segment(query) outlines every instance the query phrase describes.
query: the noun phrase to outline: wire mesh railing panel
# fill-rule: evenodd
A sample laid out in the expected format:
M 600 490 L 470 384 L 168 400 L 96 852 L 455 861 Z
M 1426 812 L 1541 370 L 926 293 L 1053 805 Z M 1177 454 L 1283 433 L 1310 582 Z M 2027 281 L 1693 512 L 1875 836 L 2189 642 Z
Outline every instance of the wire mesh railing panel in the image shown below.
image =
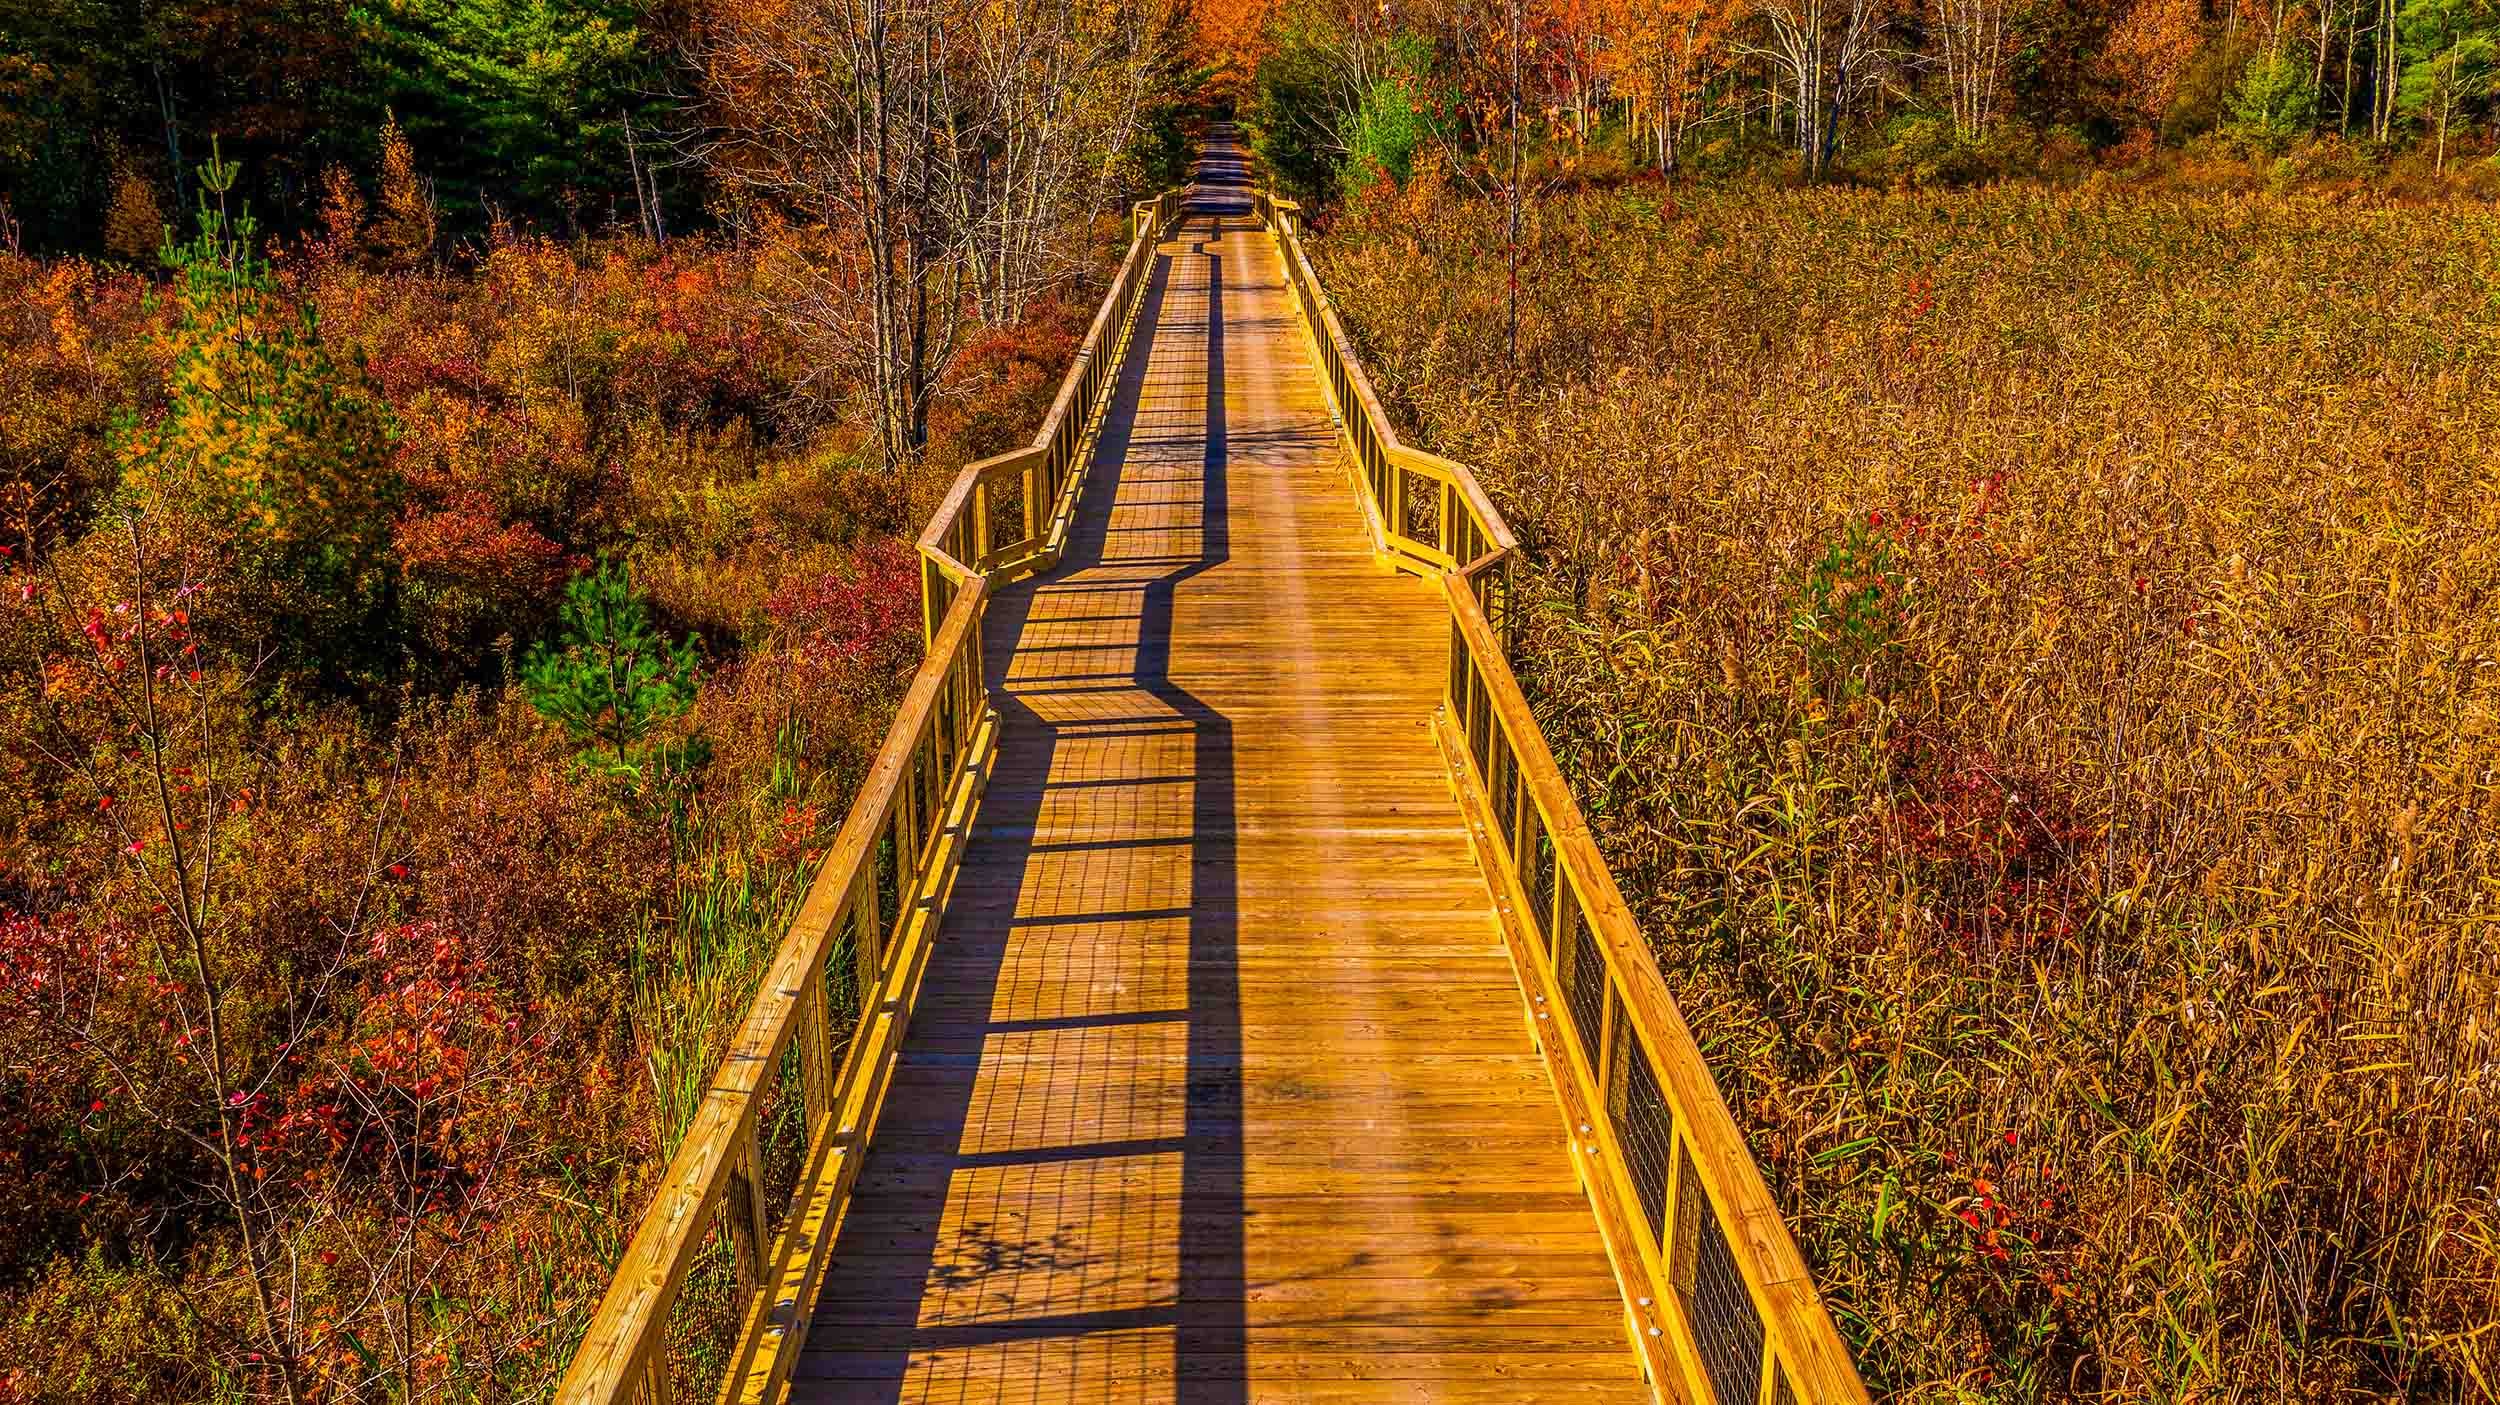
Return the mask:
M 1504 843 L 1510 843 L 1515 832 L 1518 809 L 1518 775 L 1515 753 L 1504 738 L 1497 738 L 1497 744 L 1492 747 L 1491 763 L 1485 772 L 1486 785 L 1490 794 L 1493 809 Z M 1500 732 L 1498 727 L 1489 730 Z
M 804 1063 L 806 1052 L 795 1038 L 777 1062 L 773 1073 L 759 1090 L 757 1121 L 758 1167 L 761 1176 L 760 1193 L 769 1227 L 777 1232 L 787 1221 L 810 1144 L 805 1104 Z
M 960 762 L 964 734 L 960 725 L 963 711 L 958 675 L 950 674 L 936 701 L 933 711 L 932 733 L 938 773 L 943 784 L 945 778 L 951 777 Z
M 734 1340 L 742 1296 L 737 1276 L 736 1259 L 725 1203 L 716 1202 L 697 1216 L 699 1227 L 689 1235 L 697 1246 L 677 1292 L 658 1325 L 661 1344 L 653 1354 L 651 1372 L 672 1401 L 707 1398 L 711 1395 L 710 1368 L 725 1344 Z
M 844 1049 L 857 1026 L 861 1012 L 873 1003 L 875 973 L 862 962 L 861 910 L 858 901 L 846 900 L 833 919 L 834 930 L 821 971 L 822 1011 L 827 1037 L 827 1067 L 838 1066 Z
M 1728 1237 L 1709 1201 L 1688 1150 L 1682 1153 L 1678 1181 L 1678 1232 L 1673 1277 L 1700 1362 L 1718 1405 L 1747 1405 L 1758 1400 L 1764 1341 L 1764 1327 L 1735 1261 Z
M 1466 725 L 1479 775 L 1489 779 L 1491 775 L 1491 753 L 1497 730 L 1490 691 L 1479 677 L 1473 690 L 1471 706 L 1466 715 Z
M 1643 1212 L 1649 1244 L 1661 1245 L 1667 1224 L 1666 1216 L 1674 1143 L 1674 1115 L 1647 1054 L 1632 1033 L 1629 1021 L 1618 1020 L 1614 1035 L 1613 1077 L 1607 1100 L 1608 1113 L 1623 1162 Z
M 995 554 L 1021 546 L 1026 541 L 1025 522 L 1026 485 L 1024 476 L 1019 473 L 1000 477 L 984 486 L 981 495 L 989 550 Z
M 880 950 L 887 949 L 900 906 L 901 868 L 897 861 L 897 846 L 890 831 L 878 837 L 871 862 L 873 919 L 878 927 Z
M 1607 974 L 1598 943 L 1580 907 L 1576 893 L 1566 890 L 1564 901 L 1567 919 L 1561 930 L 1569 936 L 1570 956 L 1564 982 L 1564 997 L 1587 1064 L 1592 1073 L 1603 1065 L 1602 1033 Z
M 1442 488 L 1438 480 L 1400 468 L 1399 473 L 1401 492 L 1405 502 L 1404 521 L 1398 525 L 1403 535 L 1423 543 L 1439 546 L 1443 515 Z
M 1535 904 L 1534 927 L 1547 960 L 1555 960 L 1558 950 L 1555 935 L 1556 896 L 1559 879 L 1559 857 L 1540 811 L 1532 809 L 1528 822 L 1531 831 L 1525 860 L 1528 866 L 1526 885 Z
M 925 736 L 908 755 L 905 782 L 900 792 L 897 819 L 903 868 L 899 879 L 907 892 L 919 866 L 922 848 L 928 829 L 928 749 Z
M 915 788 L 920 822 L 921 865 L 927 862 L 928 847 L 942 826 L 947 797 L 946 777 L 943 761 L 941 740 L 933 726 L 916 754 L 915 770 L 919 780 Z

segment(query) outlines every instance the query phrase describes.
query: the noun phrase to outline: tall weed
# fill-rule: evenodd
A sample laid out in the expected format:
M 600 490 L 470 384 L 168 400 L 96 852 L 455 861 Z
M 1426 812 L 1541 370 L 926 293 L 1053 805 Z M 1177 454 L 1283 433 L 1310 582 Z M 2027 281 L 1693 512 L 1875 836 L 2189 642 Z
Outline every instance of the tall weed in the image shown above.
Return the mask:
M 1960 195 L 1634 189 L 1559 197 L 1533 209 L 1521 282 L 1521 365 L 1506 365 L 1499 213 L 1421 187 L 1364 203 L 1322 246 L 1321 265 L 1386 395 L 1433 449 L 1474 462 L 1528 545 L 1521 675 L 1872 1384 L 1903 1399 L 2477 1399 L 2500 1387 L 2500 828 L 2492 823 L 2500 713 L 2500 221 L 2490 210 L 2007 187 Z

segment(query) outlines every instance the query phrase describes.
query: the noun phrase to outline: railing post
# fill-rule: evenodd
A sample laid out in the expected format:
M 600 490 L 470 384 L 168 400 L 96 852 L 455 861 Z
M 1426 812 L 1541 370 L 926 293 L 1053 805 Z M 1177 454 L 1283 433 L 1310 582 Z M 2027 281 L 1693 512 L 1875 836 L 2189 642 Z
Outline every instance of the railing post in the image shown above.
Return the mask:
M 980 631 L 974 631 L 967 642 L 965 671 L 969 690 L 979 710 L 986 713 L 990 706 L 983 637 Z
M 948 583 L 942 568 L 924 552 L 921 559 L 922 581 L 922 600 L 924 623 L 924 650 L 933 642 L 944 611 L 938 597 Z

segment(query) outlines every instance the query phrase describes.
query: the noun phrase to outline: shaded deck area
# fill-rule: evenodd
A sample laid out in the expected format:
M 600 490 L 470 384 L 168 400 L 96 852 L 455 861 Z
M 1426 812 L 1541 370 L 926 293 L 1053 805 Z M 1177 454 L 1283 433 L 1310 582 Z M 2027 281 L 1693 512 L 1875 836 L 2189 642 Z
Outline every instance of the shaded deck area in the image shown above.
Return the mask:
M 1373 554 L 1273 240 L 1225 196 L 1234 161 L 1220 145 L 1210 154 L 1197 210 L 1161 248 L 1064 561 L 992 600 L 984 641 L 1003 739 L 883 1115 L 843 1222 L 795 1377 L 795 1400 L 953 1402 L 1646 1400 L 1618 1286 L 1563 1145 L 1564 1129 L 1429 720 L 1447 680 L 1449 613 L 1433 583 L 1387 570 Z

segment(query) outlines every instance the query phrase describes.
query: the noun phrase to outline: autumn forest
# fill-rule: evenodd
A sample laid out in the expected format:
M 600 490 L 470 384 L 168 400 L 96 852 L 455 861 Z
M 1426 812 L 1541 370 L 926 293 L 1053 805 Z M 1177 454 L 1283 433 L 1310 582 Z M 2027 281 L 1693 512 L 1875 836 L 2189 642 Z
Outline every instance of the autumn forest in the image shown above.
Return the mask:
M 547 1400 L 920 661 L 925 623 L 914 537 L 960 468 L 1032 436 L 1128 245 L 1130 204 L 1184 183 L 1209 122 L 1239 122 L 1261 186 L 1302 202 L 1315 262 L 1412 442 L 1474 464 L 1522 540 L 1515 668 L 1874 1397 L 1929 1401 L 2500 1400 L 2500 840 L 2490 818 L 2500 710 L 2500 3 L 2449 0 L 0 0 L 0 1402 Z M 726 1250 L 697 1265 L 669 1344 L 681 1390 L 711 1391 L 739 1309 Z

